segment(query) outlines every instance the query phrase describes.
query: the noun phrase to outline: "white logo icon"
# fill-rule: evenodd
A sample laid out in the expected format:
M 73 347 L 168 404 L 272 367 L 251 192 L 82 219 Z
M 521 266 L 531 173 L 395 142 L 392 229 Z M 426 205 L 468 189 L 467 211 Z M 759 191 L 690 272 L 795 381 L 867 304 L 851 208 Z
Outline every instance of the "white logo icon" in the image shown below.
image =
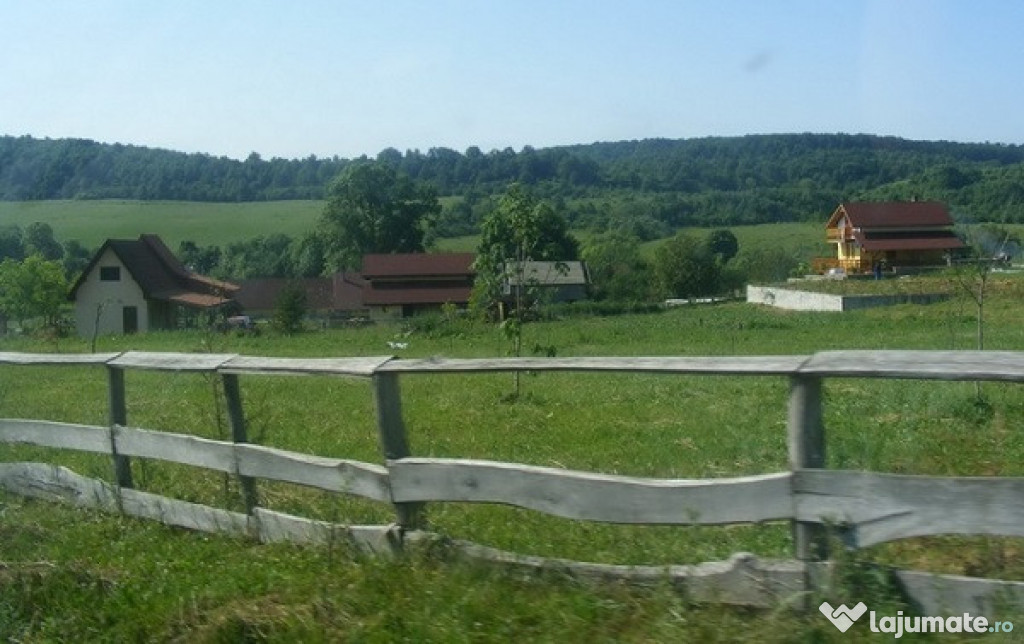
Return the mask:
M 820 612 L 826 616 L 840 632 L 845 633 L 867 610 L 866 605 L 862 602 L 857 604 L 852 608 L 848 608 L 844 603 L 835 609 L 827 602 L 823 602 L 819 607 Z

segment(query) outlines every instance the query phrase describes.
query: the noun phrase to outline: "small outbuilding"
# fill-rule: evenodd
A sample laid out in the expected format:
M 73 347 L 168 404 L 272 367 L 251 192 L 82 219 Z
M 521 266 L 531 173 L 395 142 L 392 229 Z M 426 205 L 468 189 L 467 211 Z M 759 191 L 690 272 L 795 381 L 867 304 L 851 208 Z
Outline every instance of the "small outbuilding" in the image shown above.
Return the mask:
M 87 337 L 97 334 L 123 334 L 178 328 L 201 312 L 213 312 L 231 306 L 239 286 L 190 272 L 172 253 L 158 236 L 146 233 L 135 240 L 106 240 L 70 289 L 69 298 L 74 302 L 76 330 L 80 336 Z
M 514 262 L 506 263 L 503 281 L 503 295 L 507 301 L 513 301 L 520 288 L 545 301 L 557 303 L 581 301 L 587 298 L 587 291 L 590 279 L 585 264 L 580 261 L 525 261 L 520 269 Z

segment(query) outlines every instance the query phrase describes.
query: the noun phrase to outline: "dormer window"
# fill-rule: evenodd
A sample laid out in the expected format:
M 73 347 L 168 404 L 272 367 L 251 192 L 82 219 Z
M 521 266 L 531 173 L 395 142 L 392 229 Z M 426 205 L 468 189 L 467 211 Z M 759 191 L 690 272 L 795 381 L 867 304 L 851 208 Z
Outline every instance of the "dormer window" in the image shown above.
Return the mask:
M 102 266 L 100 269 L 100 281 L 109 282 L 115 282 L 120 281 L 121 276 L 120 274 L 120 266 Z

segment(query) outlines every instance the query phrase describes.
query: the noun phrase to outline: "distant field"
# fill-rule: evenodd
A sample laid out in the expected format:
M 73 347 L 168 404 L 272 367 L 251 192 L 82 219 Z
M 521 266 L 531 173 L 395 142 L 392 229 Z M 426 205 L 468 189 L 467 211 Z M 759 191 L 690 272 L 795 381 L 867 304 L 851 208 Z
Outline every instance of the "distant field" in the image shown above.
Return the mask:
M 157 233 L 174 249 L 182 240 L 191 240 L 201 245 L 222 244 L 278 233 L 298 238 L 312 229 L 324 206 L 324 201 L 295 201 L 224 203 L 112 200 L 0 202 L 0 226 L 13 224 L 23 227 L 36 221 L 50 224 L 60 242 L 75 238 L 91 249 L 97 247 L 107 238 L 134 238 L 143 233 Z M 781 247 L 802 258 L 833 254 L 824 240 L 824 221 L 778 223 L 731 227 L 742 249 Z M 474 251 L 478 243 L 478 235 L 438 240 L 437 249 L 444 251 Z M 643 244 L 642 251 L 651 257 L 660 239 Z M 1006 225 L 1007 230 L 1024 237 L 1024 225 Z M 710 228 L 693 228 L 685 230 L 701 236 L 706 235 Z M 575 235 L 584 242 L 590 233 L 574 230 Z
M 158 233 L 173 249 L 183 240 L 191 240 L 201 245 L 223 244 L 276 233 L 297 237 L 309 232 L 323 208 L 323 201 L 299 201 L 222 203 L 110 200 L 75 201 L 0 202 L 0 226 L 13 224 L 23 227 L 34 222 L 46 222 L 53 228 L 56 238 L 61 241 L 76 239 L 88 247 L 98 247 L 106 238 L 134 238 L 143 233 Z

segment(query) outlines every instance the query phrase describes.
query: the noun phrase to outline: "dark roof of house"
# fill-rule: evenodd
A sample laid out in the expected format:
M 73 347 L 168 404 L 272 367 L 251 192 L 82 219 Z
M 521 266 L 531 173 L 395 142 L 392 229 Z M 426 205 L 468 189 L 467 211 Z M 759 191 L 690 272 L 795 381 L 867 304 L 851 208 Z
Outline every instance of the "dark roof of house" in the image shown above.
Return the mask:
M 363 289 L 366 283 L 359 275 L 348 273 L 339 273 L 329 277 L 292 279 L 293 278 L 265 278 L 244 280 L 234 299 L 240 304 L 245 311 L 269 311 L 275 308 L 278 299 L 283 289 L 290 284 L 298 285 L 306 295 L 307 307 L 314 311 L 355 311 L 363 308 Z
M 474 253 L 410 253 L 406 254 L 364 254 L 361 274 L 365 279 L 413 277 L 422 278 L 440 276 L 467 276 L 475 273 L 472 267 L 475 257 Z
M 944 204 L 937 202 L 850 202 L 840 204 L 830 218 L 826 227 L 834 227 L 843 214 L 847 215 L 852 227 L 865 229 L 870 228 L 928 228 L 953 226 L 954 222 Z
M 144 233 L 136 240 L 124 240 L 108 239 L 95 254 L 70 290 L 69 299 L 74 299 L 79 288 L 108 249 L 114 252 L 140 287 L 147 298 L 174 302 L 193 307 L 206 308 L 220 305 L 228 302 L 239 287 L 235 284 L 218 280 L 190 272 L 172 253 L 158 236 Z

